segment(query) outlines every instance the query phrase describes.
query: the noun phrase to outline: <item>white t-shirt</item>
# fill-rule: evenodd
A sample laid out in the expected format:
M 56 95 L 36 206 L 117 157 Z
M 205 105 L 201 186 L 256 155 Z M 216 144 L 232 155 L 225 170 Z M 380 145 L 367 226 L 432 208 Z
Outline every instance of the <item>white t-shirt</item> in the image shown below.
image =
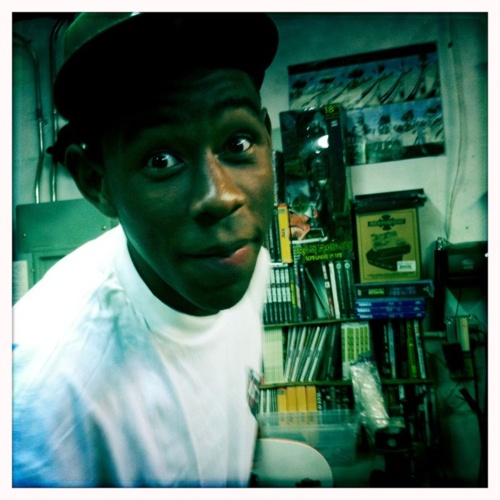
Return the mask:
M 14 389 L 13 442 L 14 486 L 108 486 L 231 487 L 247 485 L 251 469 L 257 424 L 250 408 L 261 368 L 261 316 L 267 281 L 269 257 L 266 250 L 261 251 L 249 290 L 238 304 L 213 316 L 195 317 L 180 313 L 166 306 L 152 294 L 136 272 L 128 253 L 123 229 L 118 227 L 72 253 L 53 267 L 14 307 Z

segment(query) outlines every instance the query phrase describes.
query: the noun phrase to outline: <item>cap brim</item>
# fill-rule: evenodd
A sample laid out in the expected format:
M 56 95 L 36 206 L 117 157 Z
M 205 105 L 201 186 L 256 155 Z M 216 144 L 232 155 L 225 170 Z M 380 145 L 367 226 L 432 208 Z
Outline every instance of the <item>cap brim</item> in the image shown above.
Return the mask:
M 274 59 L 278 44 L 278 34 L 276 26 L 268 15 L 260 13 L 142 13 L 137 15 L 123 14 L 112 14 L 105 18 L 106 14 L 83 14 L 69 27 L 66 36 L 66 59 L 56 79 L 54 90 L 54 99 L 56 107 L 62 116 L 69 119 L 88 109 L 89 105 L 100 101 L 104 93 L 111 92 L 117 84 L 126 85 L 131 81 L 148 77 L 148 71 L 156 72 L 156 77 L 171 79 L 179 68 L 202 67 L 236 68 L 247 72 L 260 89 L 265 71 Z

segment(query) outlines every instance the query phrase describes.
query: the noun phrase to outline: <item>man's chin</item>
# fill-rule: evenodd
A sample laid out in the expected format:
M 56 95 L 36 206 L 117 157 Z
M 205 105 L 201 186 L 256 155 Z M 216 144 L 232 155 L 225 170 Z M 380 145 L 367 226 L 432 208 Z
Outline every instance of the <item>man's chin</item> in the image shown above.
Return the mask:
M 207 293 L 207 295 L 200 300 L 197 305 L 201 312 L 203 309 L 207 313 L 199 315 L 206 315 L 215 314 L 223 310 L 230 309 L 240 302 L 244 296 L 248 288 L 248 285 L 235 285 L 237 286 L 228 287 L 219 290 L 215 289 L 211 292 Z

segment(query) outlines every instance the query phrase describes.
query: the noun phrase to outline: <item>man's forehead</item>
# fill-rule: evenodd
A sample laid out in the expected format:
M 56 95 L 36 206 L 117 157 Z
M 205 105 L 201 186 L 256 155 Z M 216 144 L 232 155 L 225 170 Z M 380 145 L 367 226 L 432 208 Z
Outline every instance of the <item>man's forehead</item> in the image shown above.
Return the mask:
M 168 125 L 175 125 L 195 120 L 200 117 L 211 120 L 223 117 L 238 110 L 252 115 L 258 119 L 261 115 L 261 107 L 260 96 L 246 74 L 237 70 L 212 70 L 199 73 L 185 75 L 176 82 L 171 82 L 167 85 L 135 97 L 127 102 L 126 106 L 116 110 L 115 121 L 129 124 L 132 134 L 136 134 L 145 128 L 153 128 Z

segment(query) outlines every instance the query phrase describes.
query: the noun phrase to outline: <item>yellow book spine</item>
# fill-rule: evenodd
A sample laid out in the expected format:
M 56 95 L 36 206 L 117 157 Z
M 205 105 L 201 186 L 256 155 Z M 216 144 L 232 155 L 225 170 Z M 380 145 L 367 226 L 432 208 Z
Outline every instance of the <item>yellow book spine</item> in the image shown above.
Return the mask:
M 297 395 L 296 386 L 291 386 L 286 388 L 287 413 L 288 412 L 297 412 Z
M 278 412 L 282 413 L 287 412 L 287 398 L 286 389 L 284 388 L 278 388 L 277 391 L 277 408 Z
M 305 387 L 306 393 L 307 411 L 311 412 L 315 412 L 318 410 L 317 405 L 317 394 L 316 387 L 314 386 L 307 386 Z
M 277 209 L 278 215 L 278 222 L 279 234 L 281 253 L 281 261 L 284 263 L 292 263 L 293 261 L 291 242 L 290 226 L 289 219 L 289 213 L 288 208 L 286 204 L 279 204 Z
M 293 425 L 298 423 L 297 420 L 297 386 L 286 387 L 287 405 L 287 412 L 288 418 L 287 423 Z
M 306 394 L 306 390 L 305 386 L 297 386 L 296 389 L 297 409 L 298 417 L 298 423 L 300 424 L 306 422 L 307 405 Z

